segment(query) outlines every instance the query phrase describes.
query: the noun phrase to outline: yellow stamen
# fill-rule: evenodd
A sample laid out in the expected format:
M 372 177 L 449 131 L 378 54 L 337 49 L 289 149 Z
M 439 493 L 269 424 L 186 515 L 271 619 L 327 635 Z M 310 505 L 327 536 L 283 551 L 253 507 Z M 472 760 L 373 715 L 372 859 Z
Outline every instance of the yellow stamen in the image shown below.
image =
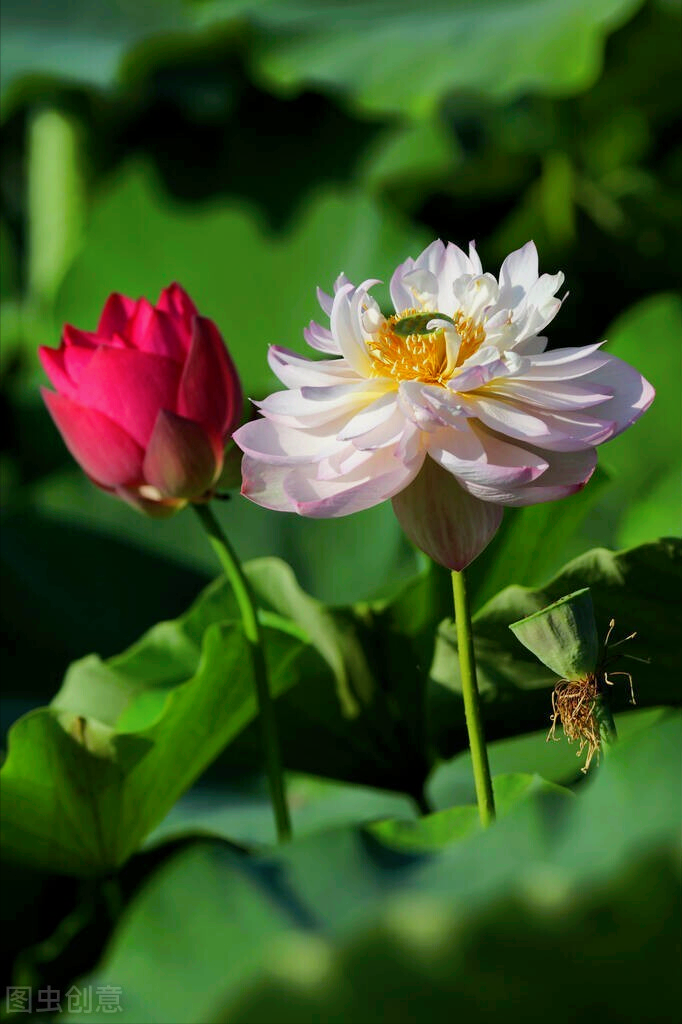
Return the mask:
M 368 351 L 373 363 L 372 370 L 374 376 L 381 377 L 390 376 L 397 380 L 419 380 L 425 383 L 445 386 L 457 367 L 479 348 L 485 337 L 484 327 L 458 312 L 452 318 L 460 341 L 459 350 L 454 354 L 447 339 L 447 329 L 440 329 L 424 334 L 414 333 L 403 338 L 393 330 L 394 324 L 412 315 L 422 314 L 423 311 L 414 309 L 391 317 L 383 323 L 367 344 Z

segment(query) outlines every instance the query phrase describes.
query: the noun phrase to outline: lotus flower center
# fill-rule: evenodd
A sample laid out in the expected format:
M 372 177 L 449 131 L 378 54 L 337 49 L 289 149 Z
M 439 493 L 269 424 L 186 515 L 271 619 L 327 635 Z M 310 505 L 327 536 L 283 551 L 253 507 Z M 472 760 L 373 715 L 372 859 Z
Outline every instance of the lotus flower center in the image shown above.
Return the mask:
M 385 320 L 367 343 L 367 349 L 372 361 L 372 376 L 379 377 L 391 376 L 396 380 L 417 380 L 430 384 L 445 386 L 457 367 L 478 350 L 486 337 L 483 325 L 467 318 L 459 311 L 453 316 L 454 328 L 440 328 L 429 332 L 400 335 L 393 329 L 396 323 L 412 315 L 429 315 L 420 310 L 407 310 Z

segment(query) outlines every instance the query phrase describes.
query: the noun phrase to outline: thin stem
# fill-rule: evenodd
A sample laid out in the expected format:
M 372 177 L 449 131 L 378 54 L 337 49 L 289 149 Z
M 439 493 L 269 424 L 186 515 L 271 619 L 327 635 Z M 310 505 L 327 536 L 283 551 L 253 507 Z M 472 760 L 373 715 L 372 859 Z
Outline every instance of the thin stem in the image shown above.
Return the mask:
M 472 626 L 464 572 L 452 571 L 452 579 L 461 680 L 467 728 L 472 760 L 476 793 L 480 819 L 483 826 L 487 826 L 493 822 L 495 817 L 494 797 L 484 733 L 479 694 L 477 685 Z
M 291 837 L 291 825 L 285 795 L 277 729 L 273 703 L 270 695 L 261 629 L 250 588 L 236 556 L 212 511 L 207 504 L 195 504 L 193 507 L 225 572 L 239 606 L 244 631 L 251 655 L 270 793 L 277 828 L 278 840 L 282 843 Z

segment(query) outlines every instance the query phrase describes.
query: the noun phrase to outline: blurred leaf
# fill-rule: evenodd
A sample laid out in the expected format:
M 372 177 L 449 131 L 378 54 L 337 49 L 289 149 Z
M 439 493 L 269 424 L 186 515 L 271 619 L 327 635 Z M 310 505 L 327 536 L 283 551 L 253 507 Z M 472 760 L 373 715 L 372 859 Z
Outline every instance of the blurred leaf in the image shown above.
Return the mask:
M 562 0 L 551 5 L 507 0 L 491 7 L 444 0 L 429 4 L 427 16 L 422 4 L 393 0 L 369 6 L 361 0 L 348 0 L 341 7 L 300 0 L 255 2 L 251 0 L 207 0 L 195 4 L 200 24 L 205 25 L 234 18 L 243 19 L 257 31 L 251 55 L 257 73 L 280 91 L 294 91 L 310 85 L 343 93 L 364 112 L 422 116 L 432 113 L 444 95 L 457 90 L 481 92 L 499 98 L 513 98 L 530 90 L 562 95 L 582 90 L 592 84 L 599 71 L 606 34 L 631 17 L 640 5 L 636 0 L 606 0 L 597 6 L 581 0 Z
M 2 71 L 0 79 L 5 114 L 29 78 L 51 76 L 68 81 L 100 86 L 110 85 L 116 76 L 121 60 L 131 46 L 152 35 L 189 26 L 180 0 L 153 0 L 142 5 L 130 0 L 110 0 L 106 3 L 93 4 L 83 0 L 72 0 L 67 4 L 55 4 L 47 0 L 33 0 L 29 5 L 15 0 L 4 0 L 2 11 Z
M 502 898 L 480 913 L 446 910 L 438 900 L 417 896 L 407 897 L 336 949 L 304 935 L 271 944 L 271 962 L 264 964 L 262 980 L 241 997 L 231 998 L 215 1021 L 233 1024 L 298 1024 L 301 1020 L 340 1024 L 355 1020 L 368 1024 L 450 1024 L 454 1020 L 485 1024 L 522 1019 L 530 1024 L 545 1024 L 549 1012 L 555 1024 L 572 1024 L 580 1007 L 588 1006 L 611 1024 L 637 1024 L 644 1020 L 665 1024 L 675 1022 L 680 996 L 676 970 L 679 954 L 679 931 L 668 909 L 679 887 L 678 865 L 670 854 L 640 858 L 622 877 L 593 892 L 565 888 L 545 878 L 527 893 Z
M 129 910 L 105 955 L 102 971 L 122 989 L 118 1019 L 139 1024 L 165 1019 L 181 1024 L 207 1020 L 225 985 L 239 989 L 254 973 L 257 952 L 266 941 L 290 926 L 290 916 L 251 879 L 248 864 L 221 844 L 205 842 L 175 856 L 152 879 Z M 93 1008 L 92 1013 L 77 1011 L 63 1020 L 98 1021 L 102 1016 Z M 211 943 L 206 946 L 206 925 L 210 925 Z M 149 984 L 153 977 L 157 982 L 150 991 Z
M 604 448 L 604 461 L 620 486 L 610 499 L 610 508 L 619 507 L 620 513 L 619 544 L 638 543 L 661 536 L 682 534 L 682 455 L 674 427 L 679 413 L 679 396 L 682 389 L 682 369 L 679 358 L 679 339 L 682 334 L 682 300 L 677 295 L 658 295 L 646 300 L 627 311 L 611 328 L 608 334 L 610 352 L 635 366 L 655 387 L 657 393 L 653 405 L 636 425 Z
M 618 636 L 637 630 L 637 637 L 621 653 L 650 659 L 650 664 L 624 661 L 618 668 L 632 671 L 636 696 L 639 706 L 682 703 L 680 649 L 675 640 L 681 625 L 677 599 L 682 571 L 682 542 L 667 540 L 617 553 L 597 549 L 572 561 L 550 583 L 536 590 L 518 586 L 508 587 L 491 600 L 473 617 L 478 676 L 484 707 L 487 737 L 491 739 L 542 727 L 551 709 L 550 692 L 557 678 L 518 643 L 509 629 L 509 624 L 584 586 L 590 586 L 599 634 L 604 637 L 611 617 L 616 620 Z M 430 718 L 433 740 L 444 757 L 466 747 L 466 733 L 459 684 L 459 671 L 454 625 L 446 622 L 441 628 L 431 675 Z M 625 707 L 630 693 L 626 683 L 615 687 L 611 696 L 615 708 Z
M 344 828 L 299 839 L 265 856 L 239 858 L 220 843 L 176 858 L 142 892 L 115 933 L 107 956 L 87 984 L 117 983 L 123 990 L 121 1021 L 151 1022 L 163 1014 L 174 1020 L 285 1021 L 451 1021 L 453 1008 L 463 1020 L 525 1019 L 543 1022 L 551 1005 L 553 1020 L 574 1020 L 576 1005 L 597 1005 L 600 1018 L 616 1023 L 645 1020 L 673 1022 L 670 1012 L 644 1013 L 644 1007 L 667 1007 L 662 999 L 652 1004 L 652 991 L 664 991 L 674 968 L 679 929 L 671 909 L 680 879 L 676 855 L 680 822 L 678 763 L 682 724 L 677 714 L 619 744 L 574 800 L 540 783 L 490 828 L 452 839 L 441 849 L 410 856 L 388 849 L 365 831 Z M 167 982 L 171 962 L 184 967 Z
M 278 236 L 268 235 L 248 208 L 234 202 L 215 202 L 201 210 L 176 204 L 161 194 L 147 166 L 128 166 L 94 204 L 86 244 L 67 275 L 57 305 L 58 318 L 84 329 L 94 329 L 106 297 L 113 290 L 153 300 L 170 281 L 177 280 L 189 291 L 203 314 L 215 319 L 237 364 L 247 395 L 256 397 L 272 389 L 275 381 L 266 364 L 268 344 L 279 344 L 312 354 L 303 341 L 302 332 L 311 318 L 324 318 L 315 299 L 316 285 L 329 290 L 341 270 L 359 281 L 371 275 L 387 280 L 395 265 L 424 245 L 425 236 L 365 195 L 328 188 L 310 199 L 293 228 Z
M 198 787 L 182 798 L 147 841 L 152 845 L 176 836 L 208 835 L 220 837 L 243 844 L 262 846 L 276 845 L 276 833 L 271 806 L 265 784 L 256 790 L 240 787 L 236 778 L 232 784 L 224 784 L 219 788 Z M 345 785 L 318 778 L 292 776 L 287 779 L 287 797 L 291 814 L 293 834 L 298 838 L 326 829 L 359 824 L 386 818 L 412 819 L 416 813 L 412 802 L 405 796 L 362 786 Z
M 369 826 L 369 831 L 387 845 L 406 851 L 436 850 L 480 828 L 479 809 L 472 804 L 451 807 L 412 821 L 390 819 Z M 518 773 L 494 776 L 493 783 L 497 816 L 503 816 L 520 801 L 539 793 L 557 793 L 572 797 L 571 791 L 555 785 L 535 775 Z
M 257 714 L 248 650 L 238 627 L 214 625 L 205 631 L 197 668 L 192 675 L 190 654 L 180 628 L 158 629 L 129 656 L 107 666 L 90 657 L 74 667 L 51 708 L 42 708 L 22 718 L 10 731 L 8 755 L 1 773 L 3 787 L 2 816 L 4 857 L 67 874 L 88 875 L 105 873 L 121 865 L 215 756 Z M 296 681 L 295 659 L 304 646 L 299 643 L 271 674 L 271 687 L 275 696 Z M 143 661 L 145 685 L 131 672 L 122 671 Z M 138 716 L 126 726 L 122 715 L 134 707 Z M 152 694 L 160 686 L 165 700 L 140 700 Z

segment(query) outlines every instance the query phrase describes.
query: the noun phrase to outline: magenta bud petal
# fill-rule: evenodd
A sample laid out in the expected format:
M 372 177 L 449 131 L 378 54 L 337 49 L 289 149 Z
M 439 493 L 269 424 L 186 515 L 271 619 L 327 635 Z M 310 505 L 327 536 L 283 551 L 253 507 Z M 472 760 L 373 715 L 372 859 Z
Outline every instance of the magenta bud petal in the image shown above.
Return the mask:
M 80 404 L 95 409 L 121 425 L 140 445 L 147 446 L 159 409 L 174 407 L 181 369 L 176 362 L 168 358 L 132 349 L 118 349 L 102 347 L 95 352 L 80 378 L 77 399 Z
M 70 397 L 74 396 L 76 388 L 65 366 L 65 346 L 61 345 L 59 349 L 52 349 L 46 346 L 40 346 L 38 352 L 41 364 L 52 385 L 60 392 Z
M 177 407 L 180 414 L 201 424 L 211 433 L 226 439 L 239 424 L 242 411 L 242 394 L 238 374 L 214 323 L 204 317 L 195 317 L 194 330 L 190 349 L 180 382 Z
M 115 488 L 120 485 L 133 484 L 141 479 L 143 450 L 125 430 L 106 416 L 94 410 L 83 408 L 64 395 L 43 389 L 42 394 L 48 409 L 71 454 L 92 479 L 105 488 Z
M 165 498 L 179 498 L 190 499 L 200 497 L 209 489 L 220 472 L 222 461 L 222 451 L 214 447 L 201 425 L 162 408 L 159 413 L 148 445 L 143 465 L 145 480 Z
M 126 330 L 129 321 L 137 308 L 137 301 L 117 293 L 113 293 L 108 298 L 101 315 L 98 326 L 97 334 L 108 338 L 114 334 L 123 334 Z
M 196 306 L 188 294 L 178 283 L 174 282 L 162 291 L 157 304 L 157 309 L 168 314 L 175 320 L 181 322 L 183 329 L 183 340 L 187 342 L 184 348 L 188 349 L 191 342 L 192 330 L 194 318 L 199 315 Z
M 448 568 L 460 571 L 476 558 L 492 539 L 502 520 L 503 510 L 500 506 L 474 498 L 461 487 L 454 476 L 427 457 L 417 477 L 402 491 L 392 499 L 393 509 L 403 529 L 412 542 L 435 561 Z
M 153 493 L 155 488 L 143 486 L 139 488 L 118 487 L 115 492 L 117 496 L 139 511 L 152 518 L 159 519 L 165 519 L 170 518 L 186 506 L 187 501 L 183 499 L 162 499 L 144 495 Z

